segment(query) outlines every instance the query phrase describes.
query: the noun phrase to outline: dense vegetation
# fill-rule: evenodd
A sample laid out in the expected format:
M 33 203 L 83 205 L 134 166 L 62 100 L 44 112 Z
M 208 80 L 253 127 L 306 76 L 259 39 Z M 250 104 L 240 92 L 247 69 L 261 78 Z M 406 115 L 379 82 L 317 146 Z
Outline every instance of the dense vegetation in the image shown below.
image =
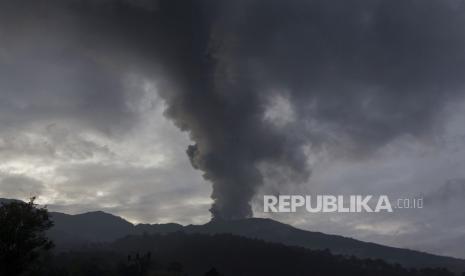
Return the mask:
M 44 208 L 39 208 L 34 202 L 34 197 L 28 203 L 17 201 L 12 201 L 7 204 L 1 203 L 0 208 L 0 275 L 14 276 L 23 274 L 34 268 L 38 261 L 45 251 L 49 250 L 53 247 L 53 243 L 45 236 L 45 231 L 52 227 L 53 223 L 50 219 L 48 211 Z
M 328 251 L 317 251 L 296 247 L 292 247 L 239 237 L 227 234 L 211 235 L 176 233 L 164 235 L 151 235 L 129 236 L 113 243 L 90 247 L 76 251 L 57 254 L 49 259 L 49 263 L 40 273 L 44 275 L 90 275 L 190 275 L 218 275 L 218 271 L 223 275 L 249 275 L 253 276 L 262 275 L 270 276 L 277 275 L 334 275 L 381 276 L 385 275 L 394 276 L 448 276 L 454 274 L 444 269 L 406 269 L 398 265 L 389 264 L 381 260 L 362 259 L 333 255 Z

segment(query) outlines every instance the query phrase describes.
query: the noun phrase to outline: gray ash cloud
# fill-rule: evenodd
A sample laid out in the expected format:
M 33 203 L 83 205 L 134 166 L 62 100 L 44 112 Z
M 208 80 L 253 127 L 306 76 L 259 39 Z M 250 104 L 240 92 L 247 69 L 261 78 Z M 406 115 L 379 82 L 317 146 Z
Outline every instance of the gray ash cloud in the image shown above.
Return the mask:
M 305 182 L 311 174 L 305 149 L 340 148 L 352 158 L 366 157 L 396 138 L 408 135 L 420 140 L 428 139 L 441 124 L 441 115 L 447 103 L 462 96 L 465 67 L 465 35 L 462 27 L 465 22 L 465 7 L 462 1 L 452 0 L 316 1 L 292 0 L 288 1 L 240 0 L 235 1 L 179 0 L 147 1 L 63 1 L 43 0 L 39 1 L 1 1 L 1 39 L 8 42 L 1 46 L 2 98 L 14 104 L 0 105 L 0 114 L 20 113 L 26 105 L 28 113 L 7 120 L 9 124 L 21 124 L 27 117 L 68 116 L 105 131 L 109 128 L 131 125 L 135 116 L 126 106 L 127 97 L 134 97 L 121 81 L 127 72 L 141 74 L 158 80 L 160 94 L 167 104 L 165 113 L 179 128 L 189 133 L 193 143 L 186 151 L 191 162 L 213 186 L 211 211 L 214 218 L 229 219 L 252 216 L 250 201 L 264 183 L 265 166 L 287 175 L 290 182 Z M 272 109 L 274 99 L 284 102 L 292 116 L 277 124 L 283 111 Z M 271 111 L 278 114 L 270 119 L 267 115 Z

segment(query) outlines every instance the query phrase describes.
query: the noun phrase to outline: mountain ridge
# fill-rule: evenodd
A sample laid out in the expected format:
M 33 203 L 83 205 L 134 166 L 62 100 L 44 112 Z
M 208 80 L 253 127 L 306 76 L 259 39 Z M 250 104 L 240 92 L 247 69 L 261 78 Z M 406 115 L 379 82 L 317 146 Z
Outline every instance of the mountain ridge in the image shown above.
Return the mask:
M 132 229 L 125 233 L 122 231 L 119 237 L 113 236 L 115 239 L 108 239 L 108 235 L 103 240 L 88 240 L 83 244 L 88 244 L 92 242 L 110 242 L 129 235 L 158 234 L 165 234 L 177 232 L 182 232 L 190 234 L 229 234 L 281 244 L 288 246 L 295 246 L 315 250 L 322 250 L 329 249 L 333 254 L 348 255 L 352 255 L 361 258 L 382 259 L 391 263 L 398 263 L 404 266 L 413 268 L 434 267 L 446 267 L 452 271 L 459 272 L 465 271 L 465 260 L 457 258 L 437 255 L 425 252 L 382 245 L 370 242 L 361 241 L 353 238 L 303 230 L 292 226 L 269 219 L 263 218 L 252 218 L 248 219 L 227 221 L 211 221 L 203 225 L 189 225 L 183 226 L 179 224 L 172 223 L 164 224 L 141 224 L 133 225 Z M 56 224 L 60 229 L 60 221 Z M 108 216 L 115 217 L 115 216 L 108 214 Z M 118 217 L 114 221 L 121 219 Z
M 370 242 L 365 242 L 352 238 L 304 230 L 266 218 L 254 218 L 235 220 L 214 220 L 202 225 L 188 225 L 184 226 L 176 223 L 158 224 L 133 224 L 120 217 L 101 211 L 72 215 L 56 212 L 49 212 L 56 225 L 50 230 L 49 235 L 62 250 L 88 245 L 94 243 L 105 243 L 112 242 L 130 235 L 157 234 L 166 234 L 176 232 L 183 232 L 189 234 L 229 234 L 281 244 L 288 246 L 295 246 L 315 250 L 329 250 L 334 254 L 351 255 L 361 258 L 382 259 L 391 263 L 398 263 L 404 266 L 417 268 L 428 267 L 444 267 L 456 272 L 465 272 L 465 260 L 457 258 L 437 255 L 425 252 L 382 245 Z

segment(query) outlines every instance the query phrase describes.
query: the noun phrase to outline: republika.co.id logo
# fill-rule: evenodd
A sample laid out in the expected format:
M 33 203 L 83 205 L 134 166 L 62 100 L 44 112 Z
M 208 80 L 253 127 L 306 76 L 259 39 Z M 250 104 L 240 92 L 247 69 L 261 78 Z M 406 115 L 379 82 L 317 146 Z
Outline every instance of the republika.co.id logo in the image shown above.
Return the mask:
M 304 210 L 310 213 L 330 213 L 334 212 L 345 213 L 360 213 L 365 212 L 372 213 L 387 212 L 391 213 L 396 209 L 419 209 L 423 208 L 423 197 L 405 198 L 399 198 L 393 201 L 386 195 L 375 196 L 371 195 L 351 195 L 347 196 L 339 195 L 318 195 L 314 196 L 306 195 L 281 195 L 277 196 L 273 195 L 264 195 L 263 201 L 264 213 L 292 213 Z

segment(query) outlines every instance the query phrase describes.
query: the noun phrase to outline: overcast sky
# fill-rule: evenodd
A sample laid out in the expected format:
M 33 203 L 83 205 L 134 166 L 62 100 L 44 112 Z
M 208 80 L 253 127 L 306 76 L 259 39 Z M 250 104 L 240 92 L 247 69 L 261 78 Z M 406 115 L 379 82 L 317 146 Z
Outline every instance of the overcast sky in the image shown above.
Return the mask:
M 465 2 L 457 0 L 285 1 L 244 0 L 230 1 L 160 1 L 66 0 L 14 1 L 0 0 L 0 197 L 26 199 L 34 195 L 51 210 L 74 214 L 101 209 L 136 223 L 205 223 L 213 217 L 231 219 L 251 216 L 268 217 L 262 210 L 262 194 L 385 194 L 393 197 L 425 197 L 424 209 L 398 210 L 391 214 L 278 214 L 270 217 L 305 229 L 348 236 L 364 240 L 465 258 L 462 246 L 465 242 L 465 82 Z

